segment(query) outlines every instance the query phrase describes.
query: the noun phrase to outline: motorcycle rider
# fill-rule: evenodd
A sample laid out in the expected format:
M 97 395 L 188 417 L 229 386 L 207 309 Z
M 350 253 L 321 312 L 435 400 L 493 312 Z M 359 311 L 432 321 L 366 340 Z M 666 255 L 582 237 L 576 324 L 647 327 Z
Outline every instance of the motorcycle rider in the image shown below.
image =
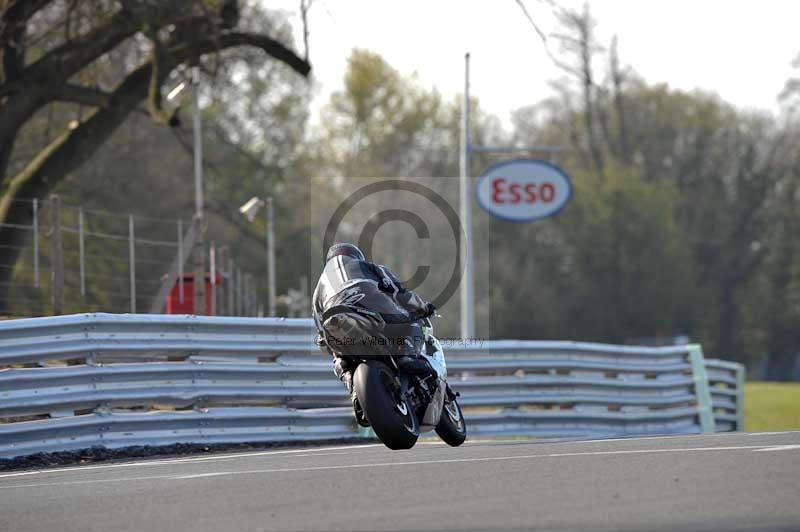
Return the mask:
M 313 313 L 318 332 L 317 344 L 334 357 L 334 372 L 351 394 L 357 419 L 361 425 L 365 422 L 353 390 L 353 372 L 356 366 L 350 357 L 394 354 L 401 369 L 410 373 L 425 373 L 431 371 L 430 365 L 419 355 L 424 339 L 422 329 L 418 321 L 433 315 L 436 308 L 412 291 L 405 289 L 395 275 L 387 268 L 367 261 L 363 253 L 356 245 L 338 242 L 327 251 L 324 268 L 313 295 Z

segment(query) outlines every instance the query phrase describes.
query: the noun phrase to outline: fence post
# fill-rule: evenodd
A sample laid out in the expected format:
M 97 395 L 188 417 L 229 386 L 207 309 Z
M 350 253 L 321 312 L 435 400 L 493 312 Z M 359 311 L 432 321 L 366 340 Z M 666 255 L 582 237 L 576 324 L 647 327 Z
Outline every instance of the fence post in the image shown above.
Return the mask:
M 249 277 L 249 297 L 250 303 L 249 305 L 250 309 L 249 316 L 257 316 L 258 297 L 255 280 L 252 274 Z
M 250 307 L 251 303 L 250 292 L 250 278 L 249 274 L 244 273 L 242 280 L 242 296 L 243 316 L 250 316 Z
M 85 296 L 86 291 L 85 286 L 85 258 L 84 235 L 84 216 L 82 207 L 79 207 L 78 214 L 78 226 L 79 248 L 79 263 L 80 285 L 80 292 L 81 296 Z
M 195 214 L 195 223 L 197 228 L 197 232 L 194 249 L 194 262 L 193 287 L 194 315 L 204 315 L 207 313 L 205 307 L 205 254 L 203 218 L 202 215 Z
M 227 312 L 229 316 L 236 316 L 235 301 L 235 277 L 234 262 L 229 252 L 227 254 L 227 270 L 228 276 L 226 289 L 227 293 Z
M 52 256 L 51 260 L 52 266 L 52 297 L 53 315 L 59 315 L 63 314 L 64 306 L 64 266 L 63 245 L 61 229 L 61 221 L 60 198 L 55 194 L 50 196 L 51 211 L 52 251 Z
M 34 283 L 35 287 L 39 288 L 39 231 L 38 208 L 38 198 L 33 198 L 33 239 L 34 261 Z
M 222 279 L 218 295 L 219 315 L 229 315 L 230 313 L 226 296 L 230 282 L 228 266 L 228 246 L 221 246 L 219 250 L 219 259 L 218 257 L 220 275 Z
M 179 301 L 182 305 L 184 302 L 184 266 L 183 243 L 183 227 L 182 220 L 178 218 L 177 225 L 178 237 L 177 241 L 178 249 L 178 275 L 179 297 Z
M 248 316 L 256 316 L 257 310 L 257 294 L 254 277 L 250 273 L 248 276 L 248 289 L 249 309 Z
M 216 290 L 217 286 L 216 279 L 216 253 L 215 242 L 211 241 L 209 249 L 209 262 L 210 284 L 210 308 L 205 312 L 209 315 L 213 316 L 217 315 L 216 310 Z
M 687 346 L 691 365 L 699 419 L 700 423 L 701 433 L 711 433 L 715 432 L 715 422 L 713 414 L 713 404 L 711 398 L 710 388 L 701 346 L 698 344 L 691 344 Z
M 299 311 L 299 316 L 301 317 L 310 315 L 305 313 L 311 313 L 311 306 L 309 302 L 310 300 L 308 292 L 308 277 L 304 275 L 300 277 L 300 285 L 301 303 Z
M 243 309 L 242 292 L 242 276 L 241 269 L 237 267 L 236 270 L 236 316 L 242 316 Z
M 130 285 L 130 307 L 131 313 L 136 313 L 136 288 L 135 265 L 135 244 L 134 221 L 133 215 L 129 213 L 129 263 Z
M 162 277 L 161 285 L 157 293 L 152 299 L 150 305 L 150 314 L 163 313 L 169 297 L 175 287 L 179 287 L 182 295 L 185 289 L 183 281 L 183 274 L 185 270 L 185 266 L 183 262 L 186 258 L 186 254 L 181 251 L 192 248 L 197 230 L 195 224 L 190 224 L 188 228 L 183 235 L 178 237 L 177 251 L 175 257 L 170 264 L 169 270 L 166 276 Z M 183 231 L 183 225 L 178 223 L 178 227 Z

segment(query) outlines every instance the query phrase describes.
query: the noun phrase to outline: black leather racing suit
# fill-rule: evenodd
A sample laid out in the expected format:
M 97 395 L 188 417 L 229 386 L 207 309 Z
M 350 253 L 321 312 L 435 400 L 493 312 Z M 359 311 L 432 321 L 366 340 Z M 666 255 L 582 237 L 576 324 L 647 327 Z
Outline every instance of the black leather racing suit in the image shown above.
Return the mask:
M 397 355 L 403 360 L 416 357 L 424 340 L 421 327 L 417 321 L 433 314 L 435 308 L 411 290 L 405 289 L 395 275 L 387 267 L 341 255 L 332 258 L 327 262 L 313 295 L 314 318 L 319 334 L 317 342 L 334 356 L 334 369 L 337 376 L 352 391 L 351 371 L 355 368 L 349 357 L 382 356 L 390 353 Z

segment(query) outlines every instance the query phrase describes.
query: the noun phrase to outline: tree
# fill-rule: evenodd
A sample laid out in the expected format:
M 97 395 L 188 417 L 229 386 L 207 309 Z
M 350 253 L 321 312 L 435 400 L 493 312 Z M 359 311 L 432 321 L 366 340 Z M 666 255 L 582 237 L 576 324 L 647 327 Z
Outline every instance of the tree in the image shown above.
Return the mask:
M 412 80 L 401 75 L 379 55 L 365 50 L 355 49 L 348 60 L 348 68 L 344 77 L 344 90 L 333 93 L 329 103 L 322 111 L 322 131 L 318 140 L 322 149 L 319 170 L 333 175 L 358 176 L 437 175 L 449 175 L 450 170 L 442 167 L 441 163 L 447 160 L 449 151 L 449 135 L 444 134 L 448 126 L 448 106 L 436 91 L 426 91 Z
M 643 182 L 634 174 L 621 168 L 610 168 L 607 178 L 600 182 L 579 174 L 575 176 L 576 200 L 569 217 L 562 221 L 570 266 L 566 270 L 573 291 L 568 323 L 575 324 L 585 339 L 596 338 L 619 343 L 634 337 L 674 336 L 676 332 L 684 332 L 693 324 L 692 311 L 689 295 L 694 284 L 691 251 L 685 244 L 686 236 L 675 220 L 677 194 L 674 187 Z
M 710 353 L 729 359 L 753 361 L 768 351 L 772 337 L 781 336 L 780 345 L 787 345 L 790 335 L 777 333 L 778 324 L 788 331 L 795 323 L 778 287 L 792 287 L 791 246 L 779 243 L 792 218 L 777 212 L 790 212 L 782 198 L 798 176 L 795 167 L 797 138 L 788 125 L 766 115 L 738 110 L 711 93 L 674 91 L 665 84 L 648 85 L 621 63 L 614 38 L 608 52 L 593 40 L 592 21 L 587 12 L 577 13 L 555 7 L 565 31 L 548 36 L 560 41 L 571 60 L 553 59 L 570 77 L 555 85 L 559 95 L 515 114 L 515 140 L 524 144 L 534 143 L 563 145 L 571 148 L 558 161 L 571 171 L 601 175 L 621 172 L 658 187 L 666 187 L 675 192 L 673 215 L 691 255 L 696 286 L 690 295 L 695 308 L 703 308 L 686 332 L 707 345 Z M 600 57 L 607 57 L 607 73 L 604 79 L 592 72 Z M 795 94 L 796 84 L 790 79 L 783 94 L 786 100 Z M 768 308 L 774 313 L 766 323 L 758 314 Z M 763 301 L 765 292 L 771 294 L 771 301 Z M 772 270 L 770 282 L 763 277 Z M 671 209 L 667 202 L 660 209 Z
M 269 33 L 240 30 L 239 2 L 232 0 L 175 0 L 156 2 L 144 0 L 78 0 L 65 4 L 56 0 L 5 0 L 0 6 L 0 42 L 2 61 L 0 76 L 0 224 L 0 243 L 14 261 L 27 235 L 14 226 L 30 223 L 32 212 L 17 198 L 42 198 L 67 175 L 88 160 L 125 119 L 145 101 L 150 115 L 159 123 L 175 125 L 175 113 L 163 108 L 162 87 L 178 67 L 196 64 L 208 69 L 213 66 L 207 56 L 231 48 L 241 46 L 255 47 L 305 77 L 310 71 L 309 63 Z M 16 139 L 34 117 L 58 102 L 67 102 L 78 111 L 68 123 L 61 125 L 62 132 L 24 160 L 12 165 Z M 11 270 L 2 270 L 0 274 L 0 306 L 3 306 Z

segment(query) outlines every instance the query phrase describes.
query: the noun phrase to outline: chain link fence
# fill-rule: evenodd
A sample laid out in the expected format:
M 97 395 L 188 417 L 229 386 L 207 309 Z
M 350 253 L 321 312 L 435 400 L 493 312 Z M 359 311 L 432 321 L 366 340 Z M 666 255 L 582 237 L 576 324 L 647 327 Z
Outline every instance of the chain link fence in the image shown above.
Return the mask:
M 0 268 L 12 270 L 6 303 L 0 309 L 0 317 L 28 317 L 82 312 L 157 313 L 165 312 L 167 299 L 171 296 L 180 304 L 192 296 L 190 288 L 191 277 L 189 259 L 191 254 L 192 222 L 180 219 L 155 218 L 86 208 L 66 204 L 54 195 L 44 200 L 12 200 L 25 203 L 33 213 L 31 225 L 4 224 L 0 226 L 24 230 L 30 233 L 26 246 L 0 246 Z M 216 315 L 243 316 L 263 315 L 264 306 L 257 294 L 255 276 L 239 267 L 226 246 L 210 242 L 204 246 L 210 286 L 211 313 Z

